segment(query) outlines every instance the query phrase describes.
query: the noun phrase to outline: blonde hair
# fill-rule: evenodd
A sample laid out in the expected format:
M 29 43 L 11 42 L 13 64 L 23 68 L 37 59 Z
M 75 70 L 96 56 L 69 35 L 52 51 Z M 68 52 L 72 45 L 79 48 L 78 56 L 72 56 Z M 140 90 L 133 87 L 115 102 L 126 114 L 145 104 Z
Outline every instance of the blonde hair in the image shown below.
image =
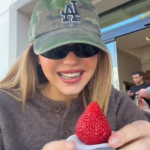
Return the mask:
M 36 90 L 38 90 L 41 83 L 48 82 L 41 68 L 38 64 L 38 60 L 37 55 L 34 54 L 33 49 L 33 44 L 32 42 L 29 46 L 16 61 L 6 76 L 0 83 L 0 90 L 7 92 L 9 95 L 13 96 L 16 100 L 21 101 L 25 104 L 25 101 L 31 98 Z M 86 106 L 92 101 L 97 101 L 106 116 L 107 112 L 109 101 L 111 90 L 111 82 L 112 78 L 111 67 L 111 59 L 110 54 L 102 51 L 98 54 L 98 61 L 97 68 L 94 75 L 90 81 L 86 86 L 81 93 L 83 96 L 85 106 Z
M 105 115 L 107 114 L 108 106 L 111 93 L 112 89 L 112 68 L 111 57 L 110 53 L 107 53 L 103 51 L 102 50 L 99 54 L 98 52 L 98 60 L 97 67 L 95 73 L 93 77 L 87 85 L 83 91 L 83 94 L 85 106 L 86 106 L 92 101 L 96 101 L 99 105 L 103 111 Z

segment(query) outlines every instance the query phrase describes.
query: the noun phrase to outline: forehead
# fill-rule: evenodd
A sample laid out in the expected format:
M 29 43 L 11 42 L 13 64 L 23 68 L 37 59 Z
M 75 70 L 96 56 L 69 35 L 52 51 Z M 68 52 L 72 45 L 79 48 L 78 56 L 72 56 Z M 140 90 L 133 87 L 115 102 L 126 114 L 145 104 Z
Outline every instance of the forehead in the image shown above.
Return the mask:
M 142 77 L 138 74 L 134 75 L 131 76 L 134 78 Z

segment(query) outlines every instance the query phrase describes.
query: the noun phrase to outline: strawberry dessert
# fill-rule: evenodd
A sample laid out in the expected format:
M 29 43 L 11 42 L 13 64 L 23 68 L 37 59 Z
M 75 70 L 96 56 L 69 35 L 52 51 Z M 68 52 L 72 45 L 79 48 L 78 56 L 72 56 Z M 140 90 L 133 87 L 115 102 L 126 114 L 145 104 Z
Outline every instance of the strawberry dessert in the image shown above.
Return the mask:
M 102 149 L 112 150 L 112 148 L 110 148 L 108 144 L 108 140 L 112 132 L 111 129 L 109 122 L 103 113 L 97 102 L 92 102 L 86 109 L 79 119 L 76 125 L 76 134 L 68 138 L 68 140 L 72 140 L 76 142 L 77 144 L 77 150 L 93 150 L 97 149 L 104 150 Z
M 76 136 L 77 136 L 79 140 L 88 145 L 92 145 L 96 144 L 107 143 L 109 138 L 111 134 L 111 128 L 109 123 L 107 119 L 100 108 L 97 102 L 92 102 L 87 108 L 78 121 L 76 127 Z

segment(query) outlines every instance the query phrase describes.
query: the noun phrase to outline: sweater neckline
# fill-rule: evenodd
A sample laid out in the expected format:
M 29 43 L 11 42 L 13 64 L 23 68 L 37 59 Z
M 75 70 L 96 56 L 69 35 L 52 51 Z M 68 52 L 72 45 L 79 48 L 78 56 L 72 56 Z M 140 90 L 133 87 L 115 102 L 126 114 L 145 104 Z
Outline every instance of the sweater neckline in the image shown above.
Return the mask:
M 69 106 L 66 108 L 65 104 L 61 101 L 62 100 L 58 101 L 52 100 L 43 95 L 41 91 L 39 90 L 35 92 L 32 98 L 33 102 L 37 105 L 41 107 L 41 108 L 46 110 L 51 111 L 58 113 L 60 113 L 66 111 L 68 109 L 70 111 L 74 111 L 78 109 L 85 104 L 83 102 L 82 96 L 80 96 L 76 99 L 72 99 Z

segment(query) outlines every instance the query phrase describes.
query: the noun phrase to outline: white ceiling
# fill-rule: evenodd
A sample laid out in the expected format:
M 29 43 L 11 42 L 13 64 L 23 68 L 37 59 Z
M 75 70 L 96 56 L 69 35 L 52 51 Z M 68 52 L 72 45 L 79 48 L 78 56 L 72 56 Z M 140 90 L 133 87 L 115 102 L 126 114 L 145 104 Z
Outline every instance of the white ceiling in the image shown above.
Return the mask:
M 95 6 L 97 10 L 98 14 L 102 13 L 106 11 L 116 7 L 127 2 L 132 1 L 130 0 L 90 0 Z M 35 0 L 33 1 L 19 9 L 19 11 L 20 11 L 28 15 L 28 16 L 32 16 L 31 15 L 35 6 L 39 0 Z
M 146 28 L 148 29 L 140 30 L 140 31 L 125 35 L 120 37 L 116 39 L 117 45 L 117 49 L 124 51 L 132 55 L 133 55 L 138 58 L 141 59 L 143 58 L 143 51 L 144 49 L 148 49 L 148 47 L 150 51 L 150 40 L 149 42 L 144 38 L 149 37 L 150 39 L 150 28 Z

